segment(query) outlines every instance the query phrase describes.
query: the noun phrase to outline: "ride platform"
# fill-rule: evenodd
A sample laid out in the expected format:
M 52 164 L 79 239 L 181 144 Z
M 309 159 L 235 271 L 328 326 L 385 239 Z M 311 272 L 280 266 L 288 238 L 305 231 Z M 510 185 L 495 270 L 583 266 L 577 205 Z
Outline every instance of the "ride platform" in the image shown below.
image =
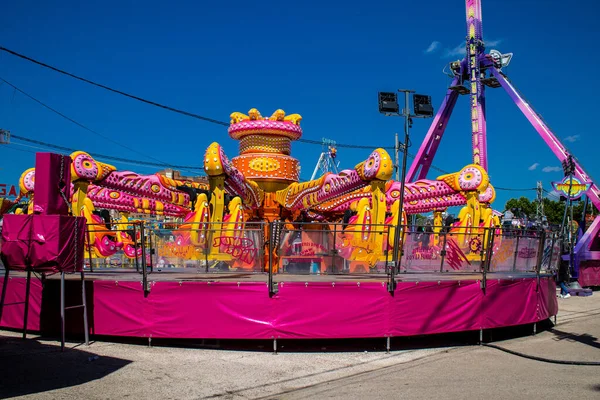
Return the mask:
M 307 339 L 396 337 L 479 330 L 535 323 L 557 314 L 556 285 L 551 275 L 522 272 L 491 272 L 486 274 L 474 272 L 408 272 L 395 275 L 395 288 L 389 292 L 389 274 L 274 274 L 272 287 L 267 273 L 207 273 L 174 268 L 149 273 L 145 291 L 142 275 L 133 270 L 96 270 L 85 274 L 86 292 L 90 333 L 96 337 L 117 337 L 200 339 Z M 28 330 L 50 335 L 57 331 L 56 321 L 59 308 L 59 280 L 57 276 L 31 280 Z M 11 271 L 0 328 L 22 329 L 26 288 L 25 273 Z M 81 302 L 81 286 L 79 273 L 66 278 L 66 305 Z M 82 334 L 81 312 L 69 310 L 66 317 L 68 334 Z

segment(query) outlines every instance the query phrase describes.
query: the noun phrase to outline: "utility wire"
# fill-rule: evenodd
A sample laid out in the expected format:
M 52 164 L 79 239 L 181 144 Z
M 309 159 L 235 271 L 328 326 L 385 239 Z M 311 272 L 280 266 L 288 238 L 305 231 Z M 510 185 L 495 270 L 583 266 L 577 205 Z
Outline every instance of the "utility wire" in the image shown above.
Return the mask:
M 167 166 L 175 169 L 192 170 L 203 170 L 203 167 L 193 166 L 188 166 L 157 163 L 143 161 L 106 155 L 93 152 L 87 152 L 91 155 L 100 159 L 116 161 L 127 163 L 133 163 L 148 166 L 163 167 Z M 11 138 L 46 147 L 47 148 L 69 152 L 73 152 L 78 150 L 71 148 L 53 144 L 16 135 L 11 133 Z
M 18 146 L 45 151 L 49 151 L 47 147 L 43 147 L 22 143 L 12 142 L 5 145 L 10 147 L 12 151 L 13 150 L 31 153 L 36 155 L 36 151 L 29 150 L 12 147 L 14 146 Z M 145 161 L 131 160 L 126 161 L 124 160 L 117 160 L 122 164 L 134 165 L 140 167 L 156 169 L 156 165 L 147 165 Z M 95 156 L 100 161 L 105 161 L 105 159 L 101 156 Z M 188 171 L 194 174 L 204 175 L 197 171 Z
M 533 191 L 538 190 L 535 188 L 520 188 L 522 189 L 516 188 L 508 188 L 498 187 L 494 187 L 495 190 L 512 191 Z
M 166 105 L 124 92 L 79 76 L 37 60 L 4 47 L 0 45 L 0 50 L 43 67 L 92 85 L 121 95 L 139 101 L 183 115 L 219 125 L 228 127 L 231 123 L 203 116 Z M 376 146 L 345 144 L 336 144 L 336 147 L 342 148 L 363 149 L 372 149 Z M 61 114 L 25 93 L 11 84 L 3 80 L 17 90 L 31 98 L 45 107 L 50 109 L 56 112 L 60 115 L 81 126 L 82 125 Z M 302 143 L 318 145 L 323 145 L 321 141 L 306 139 L 297 140 Z M 432 165 L 429 167 L 440 172 L 447 174 L 448 172 Z M 394 146 L 378 146 L 388 150 L 395 150 Z M 408 155 L 413 159 L 417 156 L 409 153 Z M 85 129 L 92 131 L 86 127 L 82 126 Z
M 65 119 L 82 128 L 92 133 L 110 141 L 128 150 L 159 162 L 162 164 L 160 165 L 168 166 L 168 164 L 161 161 L 153 157 L 149 156 L 134 149 L 123 144 L 84 125 L 53 108 L 17 87 L 13 84 L 4 79 L 5 78 L 0 77 L 0 80 L 10 86 L 15 90 L 26 96 L 37 103 L 60 116 Z
M 184 115 L 220 125 L 229 126 L 229 123 L 201 116 L 197 114 L 189 112 L 165 105 L 130 94 L 107 86 L 76 75 L 34 59 L 1 46 L 0 45 L 0 50 L 31 62 L 54 71 L 84 82 L 127 97 L 161 108 Z

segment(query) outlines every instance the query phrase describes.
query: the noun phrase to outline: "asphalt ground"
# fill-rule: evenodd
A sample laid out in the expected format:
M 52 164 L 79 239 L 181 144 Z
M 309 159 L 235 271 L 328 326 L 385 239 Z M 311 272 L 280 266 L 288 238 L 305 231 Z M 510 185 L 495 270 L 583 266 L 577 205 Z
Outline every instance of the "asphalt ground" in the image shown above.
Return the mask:
M 31 335 L 23 341 L 19 332 L 0 330 L 0 398 L 57 399 L 260 399 L 384 399 L 477 398 L 496 399 L 559 398 L 600 399 L 600 366 L 562 364 L 531 359 L 524 356 L 540 357 L 561 362 L 600 362 L 600 292 L 596 291 L 593 296 L 559 299 L 559 313 L 556 326 L 550 321 L 537 325 L 535 336 L 532 325 L 484 332 L 484 341 L 523 354 L 517 355 L 478 344 L 479 332 L 411 338 L 391 338 L 392 350 L 387 354 L 385 339 L 309 341 L 279 341 L 277 355 L 273 351 L 273 342 L 266 341 L 153 341 L 151 348 L 147 342 L 114 338 L 100 338 L 86 346 L 75 340 L 69 343 L 62 354 L 56 338 L 43 338 Z

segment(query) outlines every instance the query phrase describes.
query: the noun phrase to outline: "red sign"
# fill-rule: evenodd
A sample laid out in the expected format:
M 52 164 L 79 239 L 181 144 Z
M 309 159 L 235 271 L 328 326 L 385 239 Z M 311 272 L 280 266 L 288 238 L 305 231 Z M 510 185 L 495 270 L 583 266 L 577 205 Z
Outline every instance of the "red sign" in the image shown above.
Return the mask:
M 15 186 L 14 185 L 0 184 L 0 197 L 17 197 L 17 191 Z

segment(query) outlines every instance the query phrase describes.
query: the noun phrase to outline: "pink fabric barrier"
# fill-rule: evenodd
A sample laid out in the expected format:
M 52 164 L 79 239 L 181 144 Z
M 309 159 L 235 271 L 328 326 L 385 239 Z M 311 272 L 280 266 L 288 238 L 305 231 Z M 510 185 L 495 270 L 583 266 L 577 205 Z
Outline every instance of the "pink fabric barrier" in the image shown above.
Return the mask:
M 581 287 L 585 287 L 596 286 L 600 286 L 600 264 L 597 262 L 581 262 L 579 272 L 579 276 L 578 281 Z
M 148 297 L 144 297 L 141 282 L 94 281 L 92 305 L 94 334 L 121 336 L 172 338 L 268 339 L 275 338 L 343 338 L 405 336 L 485 329 L 537 322 L 557 313 L 556 288 L 553 279 L 541 278 L 538 291 L 535 278 L 514 280 L 489 280 L 485 295 L 478 281 L 400 282 L 393 297 L 388 293 L 384 284 L 376 282 L 338 282 L 280 283 L 279 293 L 270 299 L 265 283 L 201 282 L 155 282 Z M 39 310 L 40 297 L 32 298 L 32 309 Z M 8 318 L 10 323 L 17 326 L 20 313 Z M 17 289 L 21 291 L 20 286 L 9 285 L 9 291 Z M 31 312 L 32 330 L 36 313 Z M 18 278 L 22 283 L 24 293 L 24 278 Z
M 72 160 L 70 156 L 51 153 L 36 153 L 35 174 L 35 196 L 33 201 L 34 205 L 34 212 L 46 215 L 54 214 L 61 215 L 67 215 L 69 208 L 68 203 L 64 201 L 71 198 L 71 168 Z
M 388 330 L 388 322 L 389 294 L 381 283 L 370 282 L 366 283 L 346 282 L 327 283 L 323 282 L 311 282 L 307 284 L 300 282 L 280 283 L 280 290 L 272 303 L 275 312 L 274 325 L 277 338 L 327 338 L 380 337 Z
M 520 279 L 512 281 L 508 280 L 487 280 L 487 286 L 486 295 L 482 297 L 482 326 L 484 329 L 496 327 L 519 325 L 537 321 L 539 320 L 538 312 L 538 297 L 536 291 L 536 279 Z
M 394 296 L 390 298 L 390 335 L 395 336 L 404 336 L 473 330 L 480 328 L 481 322 L 480 306 L 482 301 L 483 294 L 477 281 L 442 281 L 438 282 L 399 282 Z
M 56 272 L 64 270 L 69 272 L 82 270 L 84 255 L 84 243 L 86 224 L 85 218 L 56 215 L 18 215 L 10 214 L 4 216 L 2 234 L 2 261 L 6 268 L 13 270 L 24 270 L 29 266 L 36 271 Z M 77 265 L 74 263 L 77 255 Z
M 23 329 L 23 323 L 26 287 L 26 279 L 21 277 L 15 278 L 9 277 L 9 281 L 0 324 L 1 327 L 16 329 Z M 42 298 L 42 287 L 41 282 L 37 279 L 32 277 L 30 288 L 30 295 L 28 317 L 28 329 L 34 331 L 40 331 L 40 322 Z M 1 297 L 4 281 L 4 275 L 0 279 L 0 295 Z

